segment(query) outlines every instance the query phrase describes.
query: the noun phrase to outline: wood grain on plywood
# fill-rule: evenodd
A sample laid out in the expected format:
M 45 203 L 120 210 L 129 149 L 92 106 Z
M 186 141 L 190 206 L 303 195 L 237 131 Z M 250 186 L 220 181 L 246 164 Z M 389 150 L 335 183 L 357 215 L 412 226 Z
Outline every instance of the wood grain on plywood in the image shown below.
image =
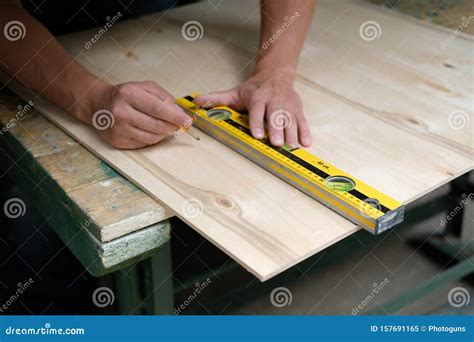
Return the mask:
M 436 48 L 449 35 L 376 10 L 349 2 L 320 1 L 299 66 L 296 87 L 302 97 L 315 142 L 309 151 L 400 201 L 407 203 L 472 168 L 472 127 L 453 127 L 448 123 L 449 114 L 459 109 L 472 121 L 468 77 L 473 63 L 457 52 L 469 53 L 472 42 L 460 39 L 440 52 Z M 168 206 L 181 218 L 263 281 L 356 231 L 358 227 L 209 137 L 202 134 L 199 142 L 183 134 L 152 147 L 138 151 L 119 151 L 104 144 L 94 132 L 49 103 L 39 101 L 36 108 L 156 199 Z M 180 8 L 164 19 L 158 14 L 117 24 L 90 49 L 77 55 L 77 59 L 94 73 L 114 83 L 150 79 L 156 81 L 178 97 L 194 91 L 206 92 L 234 86 L 250 74 L 258 35 L 258 9 L 256 2 L 221 2 L 218 8 L 224 15 L 213 15 L 209 4 L 202 3 Z M 201 21 L 205 31 L 200 41 L 188 42 L 180 35 L 183 22 L 193 19 Z M 369 42 L 360 38 L 359 27 L 366 20 L 378 21 L 383 30 L 380 38 Z M 64 37 L 60 40 L 71 53 L 77 53 L 93 31 L 87 31 Z M 33 96 L 12 82 L 13 89 L 25 98 Z M 442 64 L 448 62 L 455 67 L 447 68 Z M 413 39 L 418 34 L 422 42 Z

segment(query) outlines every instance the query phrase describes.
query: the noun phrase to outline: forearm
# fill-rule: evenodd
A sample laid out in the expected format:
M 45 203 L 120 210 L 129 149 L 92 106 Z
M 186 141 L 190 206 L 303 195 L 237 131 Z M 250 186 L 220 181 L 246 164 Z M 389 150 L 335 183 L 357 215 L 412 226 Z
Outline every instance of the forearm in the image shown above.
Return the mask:
M 21 40 L 7 34 L 0 38 L 0 68 L 26 85 L 40 95 L 71 113 L 82 121 L 90 124 L 90 110 L 92 101 L 107 85 L 95 77 L 78 63 L 74 59 L 59 43 L 44 26 L 33 18 L 20 5 L 8 3 L 10 4 L 0 4 L 0 27 L 5 27 L 9 22 L 16 20 L 24 24 L 25 34 Z
M 297 63 L 304 41 L 312 16 L 315 4 L 315 0 L 262 0 L 261 5 L 261 13 L 262 21 L 261 25 L 260 44 L 255 70 L 255 73 L 265 72 L 275 74 L 279 77 L 284 77 L 293 80 L 296 72 Z

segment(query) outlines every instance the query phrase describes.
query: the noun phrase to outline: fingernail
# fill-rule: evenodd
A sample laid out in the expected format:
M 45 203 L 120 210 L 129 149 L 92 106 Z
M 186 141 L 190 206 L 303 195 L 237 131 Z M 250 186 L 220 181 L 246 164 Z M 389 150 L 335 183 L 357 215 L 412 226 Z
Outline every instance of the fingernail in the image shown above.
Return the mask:
M 278 145 L 279 146 L 283 145 L 283 141 L 282 137 L 278 136 L 276 137 L 274 137 L 273 140 L 274 145 Z
M 262 139 L 264 137 L 263 130 L 261 129 L 254 129 L 254 134 L 255 138 L 260 139 Z
M 307 146 L 308 148 L 312 143 L 312 139 L 309 137 L 303 137 L 302 140 L 303 145 Z

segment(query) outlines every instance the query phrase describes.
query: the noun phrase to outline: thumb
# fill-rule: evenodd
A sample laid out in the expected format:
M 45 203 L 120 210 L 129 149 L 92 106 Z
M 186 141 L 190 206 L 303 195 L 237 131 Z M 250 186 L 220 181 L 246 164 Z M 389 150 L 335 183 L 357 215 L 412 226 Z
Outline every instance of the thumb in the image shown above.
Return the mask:
M 207 107 L 212 107 L 222 105 L 232 107 L 237 109 L 237 108 L 241 107 L 241 102 L 239 98 L 237 90 L 230 89 L 226 91 L 214 92 L 197 96 L 193 102 L 197 105 Z

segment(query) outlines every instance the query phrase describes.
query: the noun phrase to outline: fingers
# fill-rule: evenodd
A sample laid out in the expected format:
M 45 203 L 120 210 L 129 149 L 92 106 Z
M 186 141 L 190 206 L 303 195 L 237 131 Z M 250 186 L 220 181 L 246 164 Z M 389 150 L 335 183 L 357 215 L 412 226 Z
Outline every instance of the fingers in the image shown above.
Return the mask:
M 211 107 L 221 105 L 229 106 L 235 109 L 241 109 L 241 102 L 239 98 L 237 90 L 231 89 L 232 90 L 211 93 L 202 95 L 198 95 L 193 101 L 196 105 L 201 106 Z
M 192 125 L 192 119 L 186 114 L 175 106 L 174 101 L 171 103 L 161 99 L 147 91 L 138 87 L 133 94 L 127 97 L 127 102 L 137 110 L 144 113 L 161 120 L 166 121 L 179 127 L 187 127 Z
M 110 133 L 110 139 L 115 143 L 124 145 L 128 144 L 127 140 L 132 142 L 137 141 L 143 144 L 146 146 L 155 144 L 159 142 L 164 139 L 168 135 L 155 134 L 137 127 L 124 123 L 125 124 L 120 124 L 115 127 L 113 132 Z
M 266 111 L 265 115 L 266 119 L 271 143 L 276 146 L 281 146 L 285 143 L 291 146 L 296 147 L 300 145 L 306 147 L 311 146 L 312 142 L 311 132 L 303 114 L 301 102 L 295 101 L 283 104 L 274 102 L 272 102 L 266 105 Z
M 174 103 L 175 101 L 174 97 L 163 88 L 156 83 L 157 82 L 149 81 L 143 81 L 145 82 L 141 82 L 141 83 L 145 90 L 149 92 L 159 98 L 168 103 Z
M 292 120 L 288 126 L 284 129 L 285 141 L 287 144 L 293 147 L 297 147 L 299 145 L 298 142 L 298 132 L 297 123 Z
M 275 146 L 281 147 L 284 143 L 284 133 L 285 123 L 287 119 L 287 114 L 288 112 L 282 109 L 271 104 L 268 104 L 266 112 L 267 125 L 269 136 L 270 142 Z
M 139 149 L 149 146 L 148 144 L 134 139 L 124 139 L 115 143 L 113 142 L 109 142 L 111 145 L 117 148 L 130 150 Z
M 126 124 L 120 124 L 116 126 L 115 125 L 113 130 L 99 131 L 98 130 L 98 134 L 106 141 L 111 145 L 117 148 L 124 149 L 137 149 L 152 145 L 157 143 L 164 139 L 167 135 L 158 135 L 147 132 L 131 126 Z
M 247 82 L 238 87 L 230 90 L 206 94 L 197 96 L 194 100 L 195 105 L 210 107 L 218 105 L 226 105 L 236 110 L 247 109 L 249 113 L 249 124 L 250 130 L 253 136 L 258 139 L 262 139 L 265 135 L 265 122 L 268 133 L 269 140 L 272 145 L 281 147 L 286 143 L 294 147 L 301 146 L 309 147 L 312 142 L 311 133 L 303 113 L 301 100 L 297 94 L 292 88 L 280 87 L 276 87 L 272 84 L 254 84 Z
M 249 106 L 249 125 L 253 136 L 258 139 L 262 139 L 264 136 L 264 125 L 265 105 L 263 102 L 258 101 L 253 103 Z
M 166 135 L 174 132 L 178 130 L 178 126 L 162 120 L 155 118 L 130 107 L 130 116 L 129 121 L 130 125 L 149 132 L 155 134 L 162 135 Z
M 150 81 L 140 82 L 126 83 L 115 86 L 110 93 L 110 102 L 106 108 L 112 114 L 113 118 L 112 125 L 103 129 L 96 127 L 100 136 L 111 145 L 119 148 L 128 149 L 135 149 L 144 147 L 155 144 L 166 138 L 171 133 L 176 131 L 182 127 L 187 127 L 191 126 L 193 122 L 190 117 L 176 106 L 174 98 L 166 91 L 154 82 Z
M 291 146 L 296 147 L 300 144 L 305 147 L 310 147 L 312 143 L 312 136 L 308 125 L 303 114 L 296 109 L 292 112 L 285 110 L 270 104 L 267 107 L 266 117 L 270 141 L 274 146 L 281 146 L 285 143 Z
M 312 143 L 312 135 L 306 120 L 304 116 L 302 116 L 298 119 L 297 124 L 299 140 L 302 146 L 306 147 L 310 147 Z
M 135 140 L 151 145 L 156 144 L 162 140 L 166 137 L 166 135 L 162 135 L 154 134 L 149 132 L 133 126 L 130 126 L 126 128 L 127 132 L 124 132 L 124 136 L 128 137 Z

